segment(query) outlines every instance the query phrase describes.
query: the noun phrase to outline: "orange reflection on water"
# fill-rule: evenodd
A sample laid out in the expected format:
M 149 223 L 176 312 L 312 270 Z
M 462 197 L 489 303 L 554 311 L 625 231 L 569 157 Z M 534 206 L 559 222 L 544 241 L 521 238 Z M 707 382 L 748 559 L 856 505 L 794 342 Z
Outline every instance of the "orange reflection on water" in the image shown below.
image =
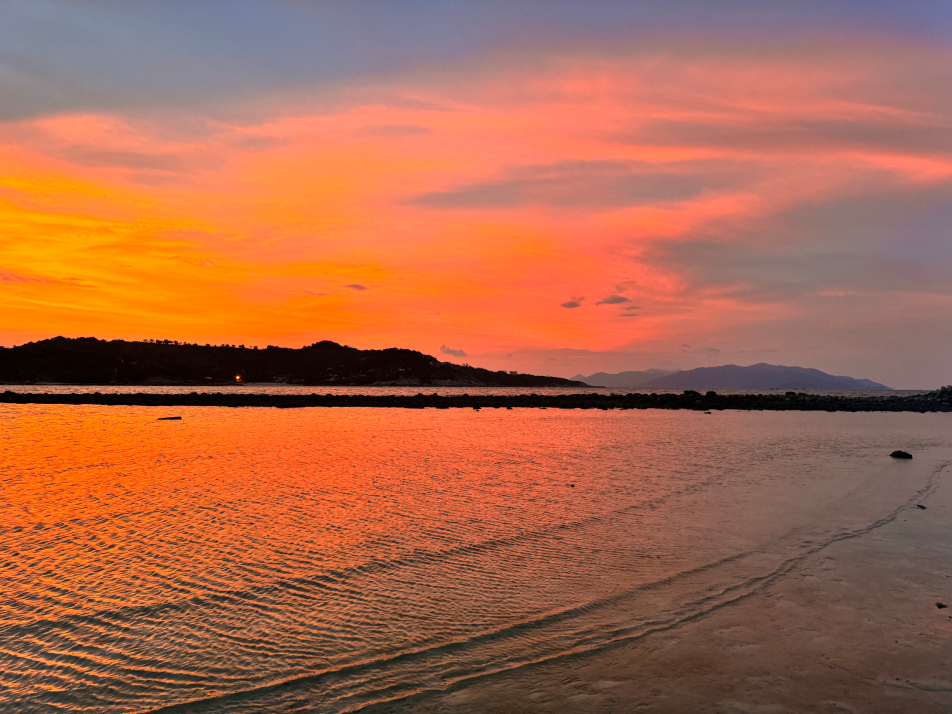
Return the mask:
M 292 711 L 305 706 L 331 712 L 438 682 L 603 645 L 622 633 L 718 605 L 713 593 L 734 591 L 843 528 L 863 527 L 922 487 L 931 463 L 923 441 L 952 450 L 943 415 L 628 411 L 176 408 L 4 405 L 0 407 L 0 591 L 0 709 L 16 700 L 37 708 L 124 712 L 207 698 L 206 710 Z M 885 442 L 918 451 L 911 470 L 880 453 Z

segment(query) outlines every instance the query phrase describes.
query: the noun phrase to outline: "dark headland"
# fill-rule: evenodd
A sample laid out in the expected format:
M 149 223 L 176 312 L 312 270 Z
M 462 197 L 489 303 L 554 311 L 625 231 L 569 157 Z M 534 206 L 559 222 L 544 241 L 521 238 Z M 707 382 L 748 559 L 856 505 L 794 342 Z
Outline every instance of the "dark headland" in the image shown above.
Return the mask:
M 490 370 L 440 361 L 429 355 L 406 349 L 361 350 L 325 340 L 299 349 L 270 346 L 264 349 L 240 345 L 202 345 L 168 341 L 131 341 L 57 337 L 10 348 L 0 348 L 0 384 L 54 383 L 91 385 L 210 386 L 243 383 L 282 383 L 318 386 L 393 386 L 586 387 L 583 383 L 561 378 Z

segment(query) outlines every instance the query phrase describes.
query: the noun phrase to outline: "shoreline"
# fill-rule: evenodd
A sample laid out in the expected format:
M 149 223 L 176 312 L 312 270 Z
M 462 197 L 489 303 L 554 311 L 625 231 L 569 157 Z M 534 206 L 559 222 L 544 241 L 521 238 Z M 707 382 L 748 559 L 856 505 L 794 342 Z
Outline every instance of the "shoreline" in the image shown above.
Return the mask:
M 753 592 L 697 617 L 606 648 L 500 673 L 444 690 L 429 690 L 403 700 L 371 707 L 367 711 L 394 714 L 477 714 L 487 711 L 508 711 L 529 714 L 613 714 L 632 712 L 719 714 L 727 713 L 861 712 L 887 714 L 910 711 L 939 714 L 952 708 L 952 619 L 952 599 L 952 539 L 946 526 L 952 510 L 949 467 L 942 467 L 934 484 L 899 508 L 893 517 L 856 536 L 835 540 L 809 554 L 788 571 Z
M 209 393 L 169 394 L 131 393 L 21 393 L 8 390 L 0 394 L 0 404 L 39 404 L 178 407 L 183 406 L 299 408 L 321 407 L 346 408 L 433 408 L 510 409 L 514 408 L 567 409 L 647 409 L 690 410 L 708 412 L 724 410 L 890 412 L 952 412 L 952 390 L 945 389 L 911 396 L 863 396 L 851 397 L 790 392 L 783 394 L 718 394 L 712 391 L 704 393 L 688 390 L 681 394 L 614 394 L 580 393 L 549 395 L 531 394 L 511 395 L 458 395 L 418 394 L 414 396 L 344 394 L 276 395 L 245 393 Z

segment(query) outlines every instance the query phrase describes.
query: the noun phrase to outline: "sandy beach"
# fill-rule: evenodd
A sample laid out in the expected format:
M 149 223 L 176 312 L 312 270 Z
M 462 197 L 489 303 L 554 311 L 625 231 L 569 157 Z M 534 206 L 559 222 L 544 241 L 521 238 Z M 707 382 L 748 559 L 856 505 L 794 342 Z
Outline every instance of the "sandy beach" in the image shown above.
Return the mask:
M 701 712 L 713 714 L 789 714 L 802 712 L 937 713 L 952 711 L 952 482 L 948 467 L 938 474 L 931 492 L 906 507 L 887 522 L 865 534 L 835 542 L 802 559 L 790 571 L 750 595 L 690 622 L 596 653 L 528 667 L 481 683 L 384 710 L 418 714 L 496 712 L 530 713 L 619 712 Z

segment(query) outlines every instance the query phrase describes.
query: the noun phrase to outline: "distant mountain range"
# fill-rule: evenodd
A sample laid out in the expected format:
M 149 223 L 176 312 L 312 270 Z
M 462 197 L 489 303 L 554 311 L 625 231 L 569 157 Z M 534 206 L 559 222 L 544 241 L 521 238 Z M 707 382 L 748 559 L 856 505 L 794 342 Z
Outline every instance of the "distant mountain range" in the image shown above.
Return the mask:
M 843 390 L 891 390 L 887 386 L 865 379 L 857 379 L 845 376 L 834 376 L 815 369 L 759 363 L 747 367 L 728 365 L 665 373 L 660 370 L 649 370 L 642 372 L 623 372 L 616 375 L 597 373 L 588 377 L 578 375 L 574 379 L 592 386 L 671 389 L 782 389 L 787 390 L 810 389 Z M 656 374 L 646 378 L 651 372 Z
M 627 371 L 614 374 L 599 372 L 586 377 L 580 374 L 572 378 L 573 380 L 583 382 L 589 385 L 619 388 L 636 388 L 662 377 L 676 373 L 676 371 L 655 369 L 651 369 L 643 371 Z
M 270 346 L 265 349 L 231 345 L 198 345 L 165 340 L 140 342 L 58 337 L 9 348 L 0 348 L 0 383 L 43 383 L 143 385 L 231 385 L 252 382 L 274 382 L 306 385 L 353 386 L 375 385 L 424 386 L 583 387 L 582 383 L 560 378 L 490 370 L 444 362 L 426 354 L 406 349 L 361 350 L 325 340 L 299 349 Z

